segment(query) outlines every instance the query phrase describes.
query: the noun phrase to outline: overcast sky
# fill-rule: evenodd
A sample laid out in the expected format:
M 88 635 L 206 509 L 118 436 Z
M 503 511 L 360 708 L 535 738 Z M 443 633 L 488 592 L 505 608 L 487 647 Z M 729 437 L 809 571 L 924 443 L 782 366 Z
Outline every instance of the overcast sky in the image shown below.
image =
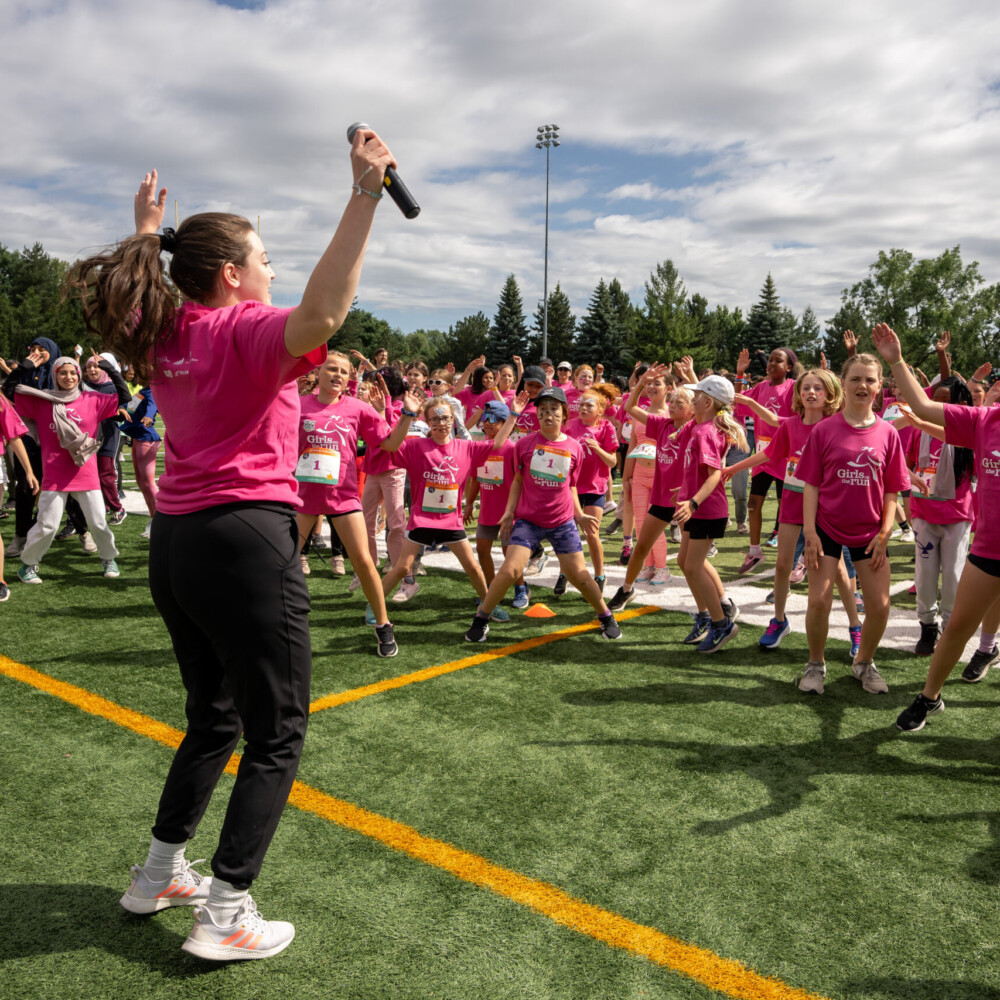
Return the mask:
M 824 322 L 837 310 L 841 288 L 863 277 L 880 249 L 900 246 L 926 257 L 961 243 L 964 261 L 978 259 L 987 282 L 1000 281 L 997 199 L 1000 183 L 1000 10 L 978 0 L 813 3 L 712 0 L 502 0 L 401 0 L 332 4 L 325 0 L 273 0 L 247 5 L 195 0 L 163 0 L 154 6 L 116 0 L 0 1 L 0 242 L 14 248 L 40 241 L 49 252 L 66 259 L 130 232 L 132 195 L 144 171 L 156 165 L 169 192 L 169 217 L 222 208 L 256 218 L 276 271 L 275 302 L 294 304 L 339 218 L 351 181 L 345 130 L 352 121 L 366 120 L 385 137 L 424 212 L 408 222 L 387 198 L 380 206 L 359 293 L 360 304 L 403 329 L 442 328 L 479 309 L 492 316 L 506 274 L 516 274 L 529 315 L 542 296 L 545 153 L 534 147 L 536 125 L 558 123 L 561 145 L 552 151 L 549 284 L 559 282 L 581 314 L 598 279 L 618 277 L 636 301 L 655 262 L 672 258 L 691 292 L 746 310 L 770 270 L 783 300 L 797 313 L 810 303 Z

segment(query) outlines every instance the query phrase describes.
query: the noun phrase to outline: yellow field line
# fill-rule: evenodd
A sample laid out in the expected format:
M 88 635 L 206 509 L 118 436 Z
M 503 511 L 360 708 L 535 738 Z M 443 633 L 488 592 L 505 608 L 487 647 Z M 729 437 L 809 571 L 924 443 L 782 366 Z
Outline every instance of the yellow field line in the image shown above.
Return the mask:
M 558 888 L 509 870 L 447 843 L 421 835 L 416 829 L 338 799 L 296 780 L 288 800 L 295 807 L 362 834 L 477 886 L 481 886 L 551 919 L 555 923 L 668 968 L 738 1000 L 826 1000 L 820 996 L 790 986 L 774 978 L 762 976 L 737 961 L 731 960 L 576 898 Z M 177 729 L 0 655 L 0 672 L 118 725 L 170 747 L 177 747 L 184 735 Z M 240 755 L 233 755 L 225 770 L 235 774 Z
M 539 647 L 549 643 L 599 628 L 599 622 L 597 620 L 548 633 L 492 650 L 349 690 L 330 694 L 315 700 L 310 706 L 310 714 L 402 687 L 435 678 L 445 674 Z M 620 622 L 662 610 L 656 606 L 645 606 L 617 614 L 616 619 Z

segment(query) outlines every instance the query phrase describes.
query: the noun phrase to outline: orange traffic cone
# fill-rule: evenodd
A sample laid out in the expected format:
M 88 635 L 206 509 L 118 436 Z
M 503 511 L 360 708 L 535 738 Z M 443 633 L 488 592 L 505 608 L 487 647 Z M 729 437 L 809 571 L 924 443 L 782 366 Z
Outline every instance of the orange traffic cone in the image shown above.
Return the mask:
M 546 605 L 542 603 L 536 603 L 527 609 L 524 613 L 525 617 L 540 618 L 549 618 L 556 617 L 556 614 Z

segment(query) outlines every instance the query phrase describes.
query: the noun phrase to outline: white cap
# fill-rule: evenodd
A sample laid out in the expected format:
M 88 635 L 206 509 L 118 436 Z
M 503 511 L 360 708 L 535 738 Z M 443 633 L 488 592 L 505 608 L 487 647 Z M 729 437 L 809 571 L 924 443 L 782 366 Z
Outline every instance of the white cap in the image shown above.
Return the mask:
M 731 406 L 734 400 L 735 391 L 732 383 L 722 376 L 718 375 L 710 375 L 695 384 L 685 384 L 685 388 L 694 391 L 701 391 L 716 401 Z

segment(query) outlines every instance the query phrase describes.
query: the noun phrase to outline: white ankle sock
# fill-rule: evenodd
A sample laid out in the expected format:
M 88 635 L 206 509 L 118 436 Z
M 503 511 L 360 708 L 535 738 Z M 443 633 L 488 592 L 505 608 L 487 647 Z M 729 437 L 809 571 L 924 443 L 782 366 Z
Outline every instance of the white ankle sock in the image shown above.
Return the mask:
M 208 897 L 205 904 L 217 924 L 224 925 L 233 923 L 239 910 L 248 894 L 248 890 L 237 889 L 229 883 L 215 877 L 212 881 Z
M 170 877 L 181 870 L 186 846 L 186 841 L 179 844 L 169 844 L 152 837 L 147 859 L 144 868 L 146 874 L 152 881 L 161 881 Z

